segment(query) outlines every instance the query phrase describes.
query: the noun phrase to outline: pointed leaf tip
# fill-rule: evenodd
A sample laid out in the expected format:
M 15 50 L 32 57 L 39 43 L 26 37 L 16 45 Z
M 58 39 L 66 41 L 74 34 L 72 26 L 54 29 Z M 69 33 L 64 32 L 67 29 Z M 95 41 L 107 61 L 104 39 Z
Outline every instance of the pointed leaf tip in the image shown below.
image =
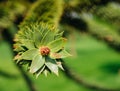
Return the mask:
M 71 56 L 73 56 L 67 52 L 68 51 L 63 50 L 58 53 L 52 53 L 51 52 L 50 57 L 54 59 L 65 58 Z
M 58 76 L 58 66 L 55 61 L 54 59 L 47 58 L 46 61 L 45 65 L 46 63 L 46 65 L 50 70 L 52 72 Z
M 63 48 L 64 47 L 66 43 L 66 39 L 64 38 L 61 38 L 57 39 L 51 42 L 47 45 L 51 50 L 52 52 L 56 52 Z
M 39 54 L 39 53 L 38 49 L 30 49 L 32 50 L 28 50 L 21 55 L 21 59 L 30 60 L 32 60 L 35 56 Z
M 36 55 L 32 61 L 30 68 L 30 72 L 33 73 L 34 73 L 40 69 L 44 64 L 45 62 L 45 58 L 40 55 L 37 55 L 37 57 Z

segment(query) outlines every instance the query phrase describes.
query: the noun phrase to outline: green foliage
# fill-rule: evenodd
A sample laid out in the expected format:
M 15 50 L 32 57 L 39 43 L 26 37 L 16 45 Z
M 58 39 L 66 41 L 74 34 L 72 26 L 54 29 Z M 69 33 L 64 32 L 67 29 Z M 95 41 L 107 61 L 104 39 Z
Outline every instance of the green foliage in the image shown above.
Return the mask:
M 119 3 L 111 2 L 107 4 L 107 5 L 102 7 L 98 7 L 95 11 L 97 16 L 98 16 L 102 19 L 107 21 L 114 25 L 118 28 L 119 31 L 120 27 L 119 29 L 120 21 L 120 4 Z M 119 32 L 120 34 L 120 31 Z
M 68 36 L 68 31 L 70 35 L 71 33 L 70 43 L 68 46 L 72 47 L 70 51 L 78 57 L 71 59 L 73 60 L 78 60 L 84 56 L 83 60 L 87 55 L 87 53 L 83 52 L 81 47 L 81 52 L 77 49 L 75 48 L 80 48 L 79 44 L 76 45 L 75 41 L 74 41 L 76 37 L 80 37 L 76 39 L 82 38 L 81 37 L 77 31 L 78 35 L 79 36 L 72 36 L 75 34 L 72 34 L 76 27 L 77 28 L 91 35 L 92 36 L 94 36 L 102 40 L 105 40 L 105 43 L 110 43 L 108 44 L 113 45 L 116 47 L 120 50 L 120 43 L 119 26 L 120 22 L 119 17 L 120 7 L 119 0 L 114 0 L 113 2 L 105 0 L 7 0 L 4 2 L 4 0 L 0 1 L 0 29 L 4 30 L 8 30 L 8 33 L 4 32 L 7 34 L 5 35 L 9 35 L 9 31 L 11 32 L 14 30 L 18 30 L 14 28 L 21 22 L 19 26 L 19 30 L 15 37 L 14 42 L 15 40 L 14 49 L 16 55 L 14 59 L 17 64 L 22 65 L 27 65 L 29 73 L 35 74 L 36 78 L 42 73 L 46 75 L 50 72 L 54 73 L 54 74 L 58 75 L 58 72 L 59 68 L 63 70 L 61 59 L 66 57 L 71 56 L 65 49 L 66 39 L 62 37 L 64 33 L 57 28 L 62 27 L 61 30 L 67 30 L 66 35 L 64 36 Z M 91 66 L 88 62 L 82 61 L 78 61 L 81 63 L 75 62 L 73 62 L 78 64 L 78 68 L 83 66 L 84 69 L 79 69 L 82 70 L 89 69 L 91 70 L 95 66 L 97 65 Z M 68 75 L 72 72 L 68 70 L 65 70 L 65 74 L 71 78 L 73 79 L 76 78 L 79 84 L 79 81 L 84 85 L 84 81 L 81 80 L 73 74 L 73 77 Z M 97 88 L 95 87 L 93 82 L 93 87 L 91 84 L 89 85 L 90 82 L 92 83 L 91 78 L 87 80 L 89 83 L 85 83 L 88 87 Z M 91 49 L 90 50 L 91 52 L 90 54 L 97 50 L 94 50 L 97 47 L 92 45 L 94 47 L 90 48 L 88 47 L 83 51 Z M 91 61 L 89 61 L 92 64 L 96 64 L 95 59 L 99 60 L 99 56 L 95 54 L 94 53 L 94 57 L 96 55 L 97 57 Z M 86 72 L 85 73 L 86 79 L 88 75 L 89 74 L 91 74 Z M 91 46 L 91 40 L 89 44 L 82 45 L 84 46 L 84 47 L 90 44 Z M 91 59 L 91 55 L 85 60 Z M 9 40 L 9 36 L 7 36 L 6 40 Z M 100 63 L 102 59 L 105 62 L 104 58 L 100 59 Z M 2 38 L 1 35 L 3 34 L 0 34 L 0 38 Z M 10 40 L 12 40 L 12 34 Z M 60 20 L 64 22 L 59 22 Z M 69 61 L 70 59 L 69 58 L 68 63 L 69 65 Z M 117 67 L 117 71 L 115 70 L 117 73 L 118 69 Z M 29 6 L 28 4 L 27 2 L 29 2 Z M 72 65 L 72 61 L 70 65 Z M 73 67 L 77 67 L 75 66 L 73 65 Z M 108 67 L 112 67 L 110 66 L 108 65 Z M 108 69 L 109 73 L 112 69 L 109 71 Z M 98 86 L 98 88 L 100 87 L 102 86 Z M 65 66 L 63 67 L 66 69 Z M 67 23 L 62 23 L 65 22 Z M 11 43 L 12 44 L 13 40 Z
M 4 6 L 0 6 L 0 27 L 5 27 L 5 28 L 9 26 L 12 22 L 10 20 L 9 14 L 7 9 L 5 8 L 2 7 Z
M 88 26 L 88 31 L 92 34 L 96 36 L 101 39 L 103 39 L 113 44 L 114 45 L 119 45 L 120 43 L 120 37 L 118 33 L 116 33 L 116 28 L 115 28 L 104 22 L 99 20 L 100 19 L 96 17 L 91 14 L 83 14 L 82 16 L 85 21 L 87 22 Z
M 10 3 L 10 1 L 6 1 L 8 2 L 0 3 L 0 28 L 7 28 L 13 25 L 14 21 L 16 21 L 17 17 L 20 16 L 25 12 L 26 8 L 22 3 L 18 2 L 14 2 L 13 4 L 12 0 Z
M 41 73 L 45 73 L 43 74 L 47 75 L 48 71 L 55 73 L 57 76 L 58 74 L 58 68 L 64 69 L 60 63 L 58 64 L 59 59 L 62 58 L 69 56 L 70 56 L 70 54 L 66 52 L 64 48 L 66 41 L 66 39 L 62 37 L 63 32 L 59 32 L 59 30 L 54 27 L 56 27 L 58 26 L 59 20 L 61 16 L 62 12 L 62 8 L 61 7 L 63 3 L 62 0 L 59 0 L 59 2 L 57 2 L 54 0 L 39 0 L 33 4 L 31 9 L 28 13 L 26 17 L 20 27 L 20 29 L 14 40 L 15 40 L 14 50 L 18 53 L 16 57 L 15 58 L 16 62 L 20 64 L 29 64 L 28 67 L 29 71 L 34 74 L 35 74 L 37 78 Z
M 46 75 L 46 71 L 48 74 L 48 71 L 55 73 L 57 76 L 58 74 L 58 68 L 62 68 L 62 65 L 57 63 L 61 61 L 58 59 L 70 56 L 70 54 L 66 52 L 64 48 L 66 40 L 67 39 L 62 38 L 62 36 L 60 32 L 56 29 L 52 27 L 48 26 L 45 24 L 41 24 L 39 25 L 38 23 L 34 24 L 34 23 L 26 26 L 16 34 L 15 40 L 16 44 L 14 46 L 16 52 L 18 52 L 17 56 L 15 58 L 16 62 L 20 64 L 26 64 L 26 60 L 28 60 L 27 62 L 29 71 L 32 73 L 36 74 L 36 78 L 37 77 L 42 73 L 44 72 Z M 46 51 L 46 48 L 50 50 Z
M 58 23 L 60 19 L 62 13 L 63 7 L 63 0 L 57 0 L 59 1 L 53 0 L 40 0 L 36 1 L 32 6 L 31 9 L 28 13 L 23 23 L 24 24 L 25 23 L 26 24 L 36 22 L 40 22 L 38 23 L 43 22 L 49 24 L 51 24 L 55 26 L 58 26 Z
M 77 33 L 73 35 L 76 37 L 75 41 L 70 39 L 74 37 L 73 36 L 69 39 L 68 40 L 67 45 L 70 47 L 66 47 L 71 50 L 74 42 L 75 45 L 76 46 L 74 46 L 77 51 L 77 57 L 69 57 L 65 59 L 66 64 L 69 65 L 70 68 L 75 68 L 71 70 L 75 70 L 81 76 L 82 74 L 82 78 L 86 80 L 84 81 L 97 85 L 95 84 L 101 85 L 105 87 L 112 88 L 119 88 L 119 84 L 120 82 L 118 81 L 120 78 L 118 71 L 119 73 L 119 67 L 118 70 L 117 69 L 116 73 L 106 72 L 104 69 L 100 68 L 108 64 L 109 65 L 110 63 L 114 65 L 114 64 L 118 65 L 120 64 L 119 60 L 120 60 L 119 54 L 115 52 L 113 52 L 113 50 L 106 46 L 106 44 L 102 42 L 97 41 L 96 39 L 90 36 Z M 27 87 L 25 82 L 20 73 L 12 62 L 12 54 L 10 50 L 11 50 L 7 43 L 1 42 L 0 49 L 2 53 L 1 52 L 0 59 L 0 69 L 10 74 L 17 76 L 17 78 L 9 79 L 11 78 L 5 78 L 4 76 L 0 75 L 1 82 L 0 89 L 3 91 L 20 91 L 18 90 L 25 91 L 29 91 L 28 87 Z M 37 80 L 32 77 L 31 78 L 34 82 L 38 90 L 38 91 L 42 90 L 43 91 L 94 91 L 80 85 L 76 85 L 73 80 L 68 79 L 60 70 L 59 75 L 61 76 L 57 77 L 53 74 L 49 74 L 47 78 L 43 75 L 40 75 L 38 79 Z M 114 69 L 115 66 L 114 66 L 109 69 Z M 6 84 L 10 84 L 7 87 L 6 89 Z M 5 69 L 8 68 L 10 69 Z M 65 88 L 60 88 L 63 87 Z
M 117 24 L 118 23 L 119 25 L 120 19 L 120 4 L 118 3 L 111 2 L 109 3 L 105 6 L 99 8 L 97 12 L 96 10 L 98 16 L 101 16 L 101 18 L 106 19 L 112 22 L 115 22 Z

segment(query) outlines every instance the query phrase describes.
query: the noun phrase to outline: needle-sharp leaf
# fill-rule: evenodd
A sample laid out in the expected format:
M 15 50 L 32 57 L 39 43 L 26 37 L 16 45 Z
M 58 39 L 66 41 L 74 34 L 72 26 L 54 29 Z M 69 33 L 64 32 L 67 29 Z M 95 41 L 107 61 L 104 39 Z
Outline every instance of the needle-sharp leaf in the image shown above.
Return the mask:
M 55 61 L 54 59 L 46 58 L 46 63 L 45 63 L 48 68 L 54 73 L 57 75 L 58 75 L 58 66 Z
M 63 48 L 66 42 L 66 39 L 64 38 L 60 38 L 58 39 L 57 39 L 49 43 L 48 46 L 51 50 L 52 52 L 56 52 Z
M 37 57 L 36 55 L 32 61 L 30 68 L 30 72 L 33 73 L 34 73 L 40 69 L 44 64 L 45 62 L 45 58 L 40 55 L 37 55 Z
M 30 49 L 32 50 L 28 50 L 21 55 L 21 59 L 28 60 L 32 60 L 35 56 L 39 54 L 39 53 L 38 49 Z

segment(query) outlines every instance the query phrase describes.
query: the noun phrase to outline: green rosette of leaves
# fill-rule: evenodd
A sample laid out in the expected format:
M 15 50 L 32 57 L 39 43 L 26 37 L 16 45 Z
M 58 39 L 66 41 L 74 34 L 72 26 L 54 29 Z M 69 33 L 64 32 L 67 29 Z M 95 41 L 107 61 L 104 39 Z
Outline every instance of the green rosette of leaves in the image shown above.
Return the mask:
M 22 28 L 15 37 L 15 40 L 14 49 L 17 53 L 17 54 L 14 59 L 17 63 L 22 65 L 24 64 L 28 64 L 28 68 L 29 72 L 30 72 L 36 75 L 37 78 L 41 73 L 45 73 L 46 76 L 48 72 L 52 72 L 58 75 L 58 70 L 60 67 L 63 71 L 63 69 L 62 65 L 59 59 L 64 58 L 70 56 L 70 54 L 69 53 L 65 51 L 64 47 L 66 43 L 66 39 L 62 37 L 63 32 L 59 32 L 58 29 L 56 29 L 45 24 L 37 24 L 37 23 L 35 24 L 27 25 Z

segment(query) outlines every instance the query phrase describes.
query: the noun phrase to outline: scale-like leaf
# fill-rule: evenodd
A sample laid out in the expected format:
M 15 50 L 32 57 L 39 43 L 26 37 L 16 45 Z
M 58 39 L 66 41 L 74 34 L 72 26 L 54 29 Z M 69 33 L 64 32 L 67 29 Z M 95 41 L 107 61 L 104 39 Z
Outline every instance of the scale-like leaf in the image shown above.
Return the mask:
M 38 78 L 39 75 L 44 71 L 45 67 L 45 65 L 40 69 L 39 70 L 36 74 L 36 78 Z
M 34 73 L 40 69 L 44 64 L 45 62 L 45 58 L 40 55 L 37 55 L 37 57 L 36 55 L 32 61 L 30 68 L 30 72 L 33 73 Z
M 56 52 L 63 48 L 66 42 L 66 39 L 64 38 L 60 38 L 58 39 L 57 39 L 51 42 L 47 45 L 51 50 L 52 52 Z
M 61 62 L 56 62 L 58 66 L 60 69 L 64 70 L 64 69 Z
M 42 45 L 45 45 L 50 42 L 54 40 L 55 32 L 57 30 L 53 29 L 49 29 L 48 27 L 48 31 L 46 30 L 47 31 L 46 34 L 45 33 L 41 42 Z
M 39 48 L 41 44 L 42 37 L 43 37 L 40 31 L 39 30 L 35 30 L 37 31 L 34 31 L 33 38 L 34 41 L 36 46 Z
M 49 71 L 45 69 L 44 72 L 44 74 L 47 78 L 48 72 Z
M 25 52 L 21 55 L 21 59 L 30 60 L 32 60 L 35 56 L 39 54 L 39 50 L 37 49 L 32 49 L 30 50 L 29 50 Z
M 55 39 L 61 38 L 64 32 L 65 31 L 61 32 L 57 34 L 56 33 Z
M 22 41 L 23 45 L 24 46 L 29 49 L 34 49 L 35 47 L 33 41 L 29 40 L 26 39 L 25 41 L 25 39 Z
M 58 65 L 56 63 L 54 59 L 46 58 L 46 63 L 45 64 L 51 71 L 52 72 L 56 74 L 57 76 L 58 74 Z
M 64 58 L 70 56 L 71 56 L 67 51 L 63 50 L 58 53 L 52 53 L 51 52 L 50 57 L 54 59 Z
M 20 43 L 17 43 L 13 45 L 14 51 L 24 51 L 24 49 L 21 45 Z

